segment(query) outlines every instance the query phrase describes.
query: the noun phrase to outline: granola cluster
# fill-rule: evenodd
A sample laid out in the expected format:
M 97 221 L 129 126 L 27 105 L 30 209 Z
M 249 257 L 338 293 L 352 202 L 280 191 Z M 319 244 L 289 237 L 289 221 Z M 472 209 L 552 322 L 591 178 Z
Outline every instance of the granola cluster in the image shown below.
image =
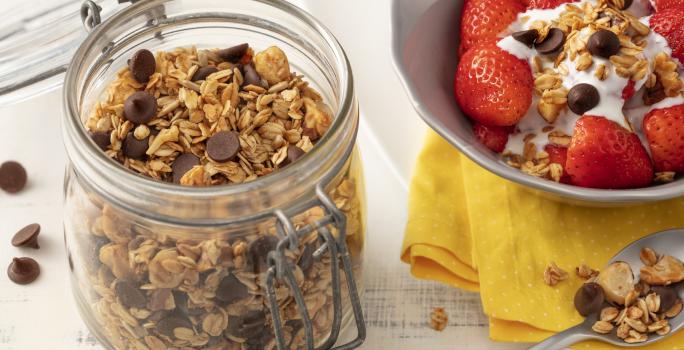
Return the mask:
M 222 50 L 199 50 L 195 48 L 181 48 L 153 55 L 143 50 L 136 53 L 108 88 L 108 98 L 97 104 L 85 124 L 95 143 L 110 157 L 131 170 L 154 179 L 189 186 L 207 186 L 242 183 L 255 180 L 287 166 L 312 149 L 332 123 L 332 113 L 319 94 L 299 75 L 292 73 L 286 56 L 278 47 L 272 47 L 256 54 L 246 44 Z M 272 327 L 273 321 L 266 296 L 267 255 L 279 241 L 273 219 L 243 224 L 239 227 L 209 229 L 189 226 L 182 227 L 153 222 L 114 207 L 96 194 L 78 187 L 70 192 L 72 207 L 67 232 L 73 236 L 71 266 L 80 277 L 78 290 L 84 301 L 85 313 L 97 321 L 90 326 L 101 339 L 120 349 L 160 350 L 165 349 L 255 350 L 276 348 Z M 286 251 L 313 324 L 315 337 L 319 342 L 330 332 L 333 320 L 332 259 L 327 251 L 317 258 L 314 254 L 322 245 L 315 230 L 302 240 L 298 248 Z M 347 218 L 346 236 L 354 270 L 354 278 L 359 280 L 365 229 L 361 185 L 354 158 L 331 185 L 330 197 Z M 276 291 L 287 345 L 295 350 L 305 344 L 303 323 L 290 289 L 285 283 L 277 282 Z M 314 223 L 326 214 L 322 207 L 314 207 L 292 218 L 296 228 Z M 343 302 L 348 302 L 347 290 L 342 288 Z M 341 272 L 342 286 L 347 282 Z

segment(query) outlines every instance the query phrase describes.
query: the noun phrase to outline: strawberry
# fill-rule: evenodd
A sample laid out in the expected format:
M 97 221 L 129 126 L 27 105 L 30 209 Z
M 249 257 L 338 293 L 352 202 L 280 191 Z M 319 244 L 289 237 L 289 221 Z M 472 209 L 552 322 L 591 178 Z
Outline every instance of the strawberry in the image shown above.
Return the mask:
M 655 0 L 654 3 L 655 7 L 657 11 L 667 10 L 673 8 L 680 8 L 684 7 L 684 0 Z
M 680 62 L 684 63 L 684 14 L 683 16 L 684 9 L 680 8 L 669 8 L 656 12 L 650 19 L 649 23 L 651 28 L 657 33 L 665 37 L 669 46 L 672 50 L 672 57 L 678 58 Z
M 634 188 L 648 186 L 653 180 L 653 167 L 651 161 L 638 136 L 612 121 L 602 117 L 584 115 L 577 121 L 571 143 L 568 149 L 566 171 L 570 175 L 572 184 L 584 187 L 611 189 Z
M 655 109 L 646 115 L 643 122 L 643 128 L 645 135 L 648 140 L 656 171 L 663 172 L 667 171 L 684 172 L 684 105 L 677 105 L 677 106 L 661 109 Z
M 566 3 L 571 3 L 576 1 L 570 0 L 530 0 L 529 2 L 528 9 L 552 9 Z
M 460 36 L 461 42 L 459 49 L 459 53 L 461 56 L 471 47 L 476 43 L 484 40 L 496 38 L 498 34 L 504 31 L 511 23 L 517 19 L 517 14 L 525 11 L 525 6 L 518 0 L 467 0 L 461 14 Z
M 568 184 L 570 183 L 570 177 L 565 169 L 567 165 L 567 153 L 568 149 L 569 148 L 550 144 L 545 146 L 544 150 L 549 154 L 550 163 L 555 163 L 560 164 L 563 168 L 563 174 L 561 178 L 560 182 Z
M 531 105 L 533 80 L 529 64 L 525 61 L 521 60 L 496 46 L 494 40 L 474 45 L 460 60 L 455 79 L 455 95 L 458 103 L 464 113 L 474 120 L 486 125 L 497 126 L 510 126 L 516 124 L 525 114 Z
M 633 97 L 635 93 L 635 83 L 633 80 L 629 80 L 628 84 L 625 87 L 622 92 L 622 97 L 624 101 L 627 101 Z
M 514 127 L 489 126 L 476 122 L 473 126 L 473 131 L 476 138 L 489 149 L 497 153 L 503 152 L 508 141 L 509 134 L 513 131 Z

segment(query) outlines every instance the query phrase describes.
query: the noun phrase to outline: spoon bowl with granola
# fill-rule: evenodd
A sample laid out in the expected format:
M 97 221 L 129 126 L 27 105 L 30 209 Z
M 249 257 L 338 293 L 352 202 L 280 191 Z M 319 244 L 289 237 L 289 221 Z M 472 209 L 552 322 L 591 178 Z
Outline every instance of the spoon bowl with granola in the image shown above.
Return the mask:
M 557 334 L 534 346 L 531 350 L 545 350 L 564 349 L 578 342 L 589 340 L 597 340 L 621 347 L 637 347 L 658 342 L 684 328 L 684 315 L 681 311 L 684 298 L 684 252 L 681 248 L 684 244 L 684 229 L 674 229 L 653 234 L 632 243 L 612 258 L 609 264 L 594 277 L 589 279 L 577 292 L 574 303 L 579 313 L 586 317 L 584 322 L 563 332 Z

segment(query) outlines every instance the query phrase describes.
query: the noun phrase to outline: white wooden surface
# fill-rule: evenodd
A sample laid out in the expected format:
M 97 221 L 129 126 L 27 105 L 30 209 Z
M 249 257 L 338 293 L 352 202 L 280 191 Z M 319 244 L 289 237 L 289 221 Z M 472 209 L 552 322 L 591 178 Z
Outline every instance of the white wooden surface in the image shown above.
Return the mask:
M 419 149 L 425 128 L 406 100 L 392 69 L 389 56 L 389 0 L 302 0 L 312 13 L 322 19 L 333 31 L 346 49 L 352 62 L 364 118 L 359 140 L 365 165 L 369 204 L 369 236 L 366 260 L 366 290 L 364 306 L 368 327 L 368 337 L 363 349 L 522 349 L 523 345 L 492 343 L 487 338 L 487 319 L 482 313 L 478 296 L 434 283 L 415 280 L 408 274 L 408 268 L 398 260 L 406 215 L 407 188 L 412 164 Z M 61 90 L 15 106 L 0 108 L 0 161 L 15 159 L 26 165 L 30 179 L 29 187 L 19 195 L 0 194 L 0 317 L 0 349 L 14 350 L 37 349 L 101 349 L 80 320 L 70 291 L 61 224 L 63 172 L 65 161 L 58 120 L 61 114 Z M 3 270 L 13 256 L 32 256 L 41 263 L 42 276 L 30 286 L 18 286 L 9 281 Z M 16 249 L 9 244 L 12 234 L 21 227 L 32 222 L 40 223 L 43 229 L 40 238 L 41 250 Z M 426 325 L 431 307 L 445 307 L 451 319 L 448 328 L 440 333 L 432 330 Z

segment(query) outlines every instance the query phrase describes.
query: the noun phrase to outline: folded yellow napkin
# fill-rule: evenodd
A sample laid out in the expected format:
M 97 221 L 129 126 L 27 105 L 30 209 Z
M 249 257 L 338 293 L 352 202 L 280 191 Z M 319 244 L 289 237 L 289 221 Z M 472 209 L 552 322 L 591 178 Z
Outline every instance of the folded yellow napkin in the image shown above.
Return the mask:
M 402 260 L 411 265 L 412 274 L 418 278 L 440 281 L 466 290 L 480 292 L 485 312 L 490 317 L 490 335 L 493 340 L 517 342 L 538 342 L 554 333 L 576 325 L 583 320 L 575 310 L 572 302 L 575 292 L 584 281 L 575 276 L 574 269 L 582 263 L 597 268 L 604 266 L 612 256 L 636 239 L 661 230 L 684 226 L 684 198 L 652 204 L 617 208 L 584 207 L 566 204 L 536 194 L 486 171 L 462 155 L 434 132 L 430 132 L 424 149 L 419 157 L 410 190 L 409 218 L 402 250 Z M 543 271 L 553 261 L 569 273 L 571 277 L 552 288 L 543 282 Z M 684 349 L 684 331 L 667 339 L 644 349 Z M 616 348 L 602 343 L 586 342 L 575 348 L 610 349 Z

